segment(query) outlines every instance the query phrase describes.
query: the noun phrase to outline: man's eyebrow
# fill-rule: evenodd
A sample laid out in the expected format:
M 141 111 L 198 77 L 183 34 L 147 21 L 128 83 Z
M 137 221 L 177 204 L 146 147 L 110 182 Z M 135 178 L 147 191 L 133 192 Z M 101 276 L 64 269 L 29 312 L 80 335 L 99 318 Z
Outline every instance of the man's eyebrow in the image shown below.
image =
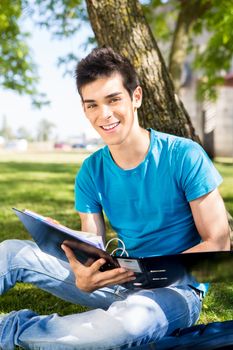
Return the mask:
M 85 103 L 89 103 L 94 102 L 96 101 L 93 99 L 86 99 L 81 102 Z
M 122 94 L 122 92 L 115 92 L 113 93 L 108 95 L 104 98 L 111 98 L 116 96 Z
M 104 97 L 106 98 L 111 98 L 119 95 L 123 93 L 121 92 L 115 92 L 110 94 L 106 96 Z M 97 101 L 93 99 L 86 99 L 82 101 L 84 102 L 82 103 L 92 103 Z

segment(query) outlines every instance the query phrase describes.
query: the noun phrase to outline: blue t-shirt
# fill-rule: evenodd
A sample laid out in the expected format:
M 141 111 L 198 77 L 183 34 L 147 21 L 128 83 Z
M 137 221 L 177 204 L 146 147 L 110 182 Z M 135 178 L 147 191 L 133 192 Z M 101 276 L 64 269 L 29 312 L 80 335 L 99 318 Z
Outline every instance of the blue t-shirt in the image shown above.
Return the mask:
M 85 160 L 76 178 L 75 189 L 75 207 L 79 212 L 90 213 L 96 213 L 104 211 L 112 227 L 120 239 L 124 241 L 127 251 L 131 257 L 144 257 L 179 253 L 199 243 L 201 239 L 193 220 L 189 202 L 212 191 L 221 183 L 222 179 L 203 149 L 196 143 L 191 140 L 155 131 L 150 128 L 150 148 L 143 162 L 133 169 L 125 170 L 116 165 L 107 146 L 97 151 Z

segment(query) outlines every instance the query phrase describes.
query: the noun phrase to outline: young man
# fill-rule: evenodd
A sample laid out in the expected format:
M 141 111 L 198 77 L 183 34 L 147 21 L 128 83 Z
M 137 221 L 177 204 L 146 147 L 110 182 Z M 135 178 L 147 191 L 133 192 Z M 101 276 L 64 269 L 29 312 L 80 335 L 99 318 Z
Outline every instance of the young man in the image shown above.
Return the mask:
M 123 240 L 130 255 L 135 257 L 190 252 L 225 250 L 230 249 L 229 230 L 224 205 L 217 188 L 221 181 L 221 177 L 199 145 L 189 140 L 139 127 L 137 112 L 142 102 L 142 91 L 132 64 L 109 48 L 103 48 L 94 50 L 78 64 L 76 72 L 78 89 L 86 116 L 106 144 L 104 148 L 96 152 L 85 161 L 76 179 L 75 190 L 76 207 L 81 218 L 82 230 L 96 233 L 105 237 L 104 211 L 119 238 Z M 64 244 L 63 248 L 71 265 L 42 253 L 33 242 L 11 240 L 2 243 L 0 250 L 0 293 L 5 292 L 18 281 L 29 282 L 66 300 L 88 306 L 95 309 L 84 313 L 61 317 L 57 315 L 40 316 L 28 310 L 15 311 L 0 318 L 0 349 L 13 349 L 16 344 L 28 349 L 121 349 L 157 340 L 178 328 L 190 326 L 198 319 L 201 308 L 201 294 L 206 293 L 206 285 L 198 284 L 192 279 L 177 286 L 147 290 L 140 289 L 130 290 L 121 285 L 135 279 L 133 273 L 122 268 L 101 272 L 100 267 L 105 263 L 104 259 L 99 259 L 87 268 L 77 261 L 71 249 Z

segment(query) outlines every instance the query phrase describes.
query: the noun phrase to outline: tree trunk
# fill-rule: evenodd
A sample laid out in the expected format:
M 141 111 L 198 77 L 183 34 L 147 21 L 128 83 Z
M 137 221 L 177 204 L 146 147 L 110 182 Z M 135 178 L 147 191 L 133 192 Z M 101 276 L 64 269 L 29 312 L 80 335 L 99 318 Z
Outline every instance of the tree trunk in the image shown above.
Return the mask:
M 211 5 L 212 0 L 203 2 L 199 0 L 180 0 L 180 9 L 174 32 L 171 48 L 169 59 L 169 71 L 172 77 L 173 82 L 175 87 L 175 90 L 178 94 L 180 87 L 182 70 L 185 59 L 187 55 L 187 51 L 189 40 L 189 33 L 192 26 L 195 21 L 202 16 L 208 10 Z
M 157 130 L 193 139 L 199 142 L 198 136 L 196 135 L 189 116 L 182 103 L 178 98 L 174 91 L 174 87 L 157 44 L 145 19 L 140 3 L 136 0 L 120 0 L 116 1 L 110 0 L 86 0 L 89 17 L 97 42 L 99 46 L 110 46 L 120 53 L 128 57 L 133 64 L 138 74 L 143 91 L 144 97 L 143 104 L 139 112 L 139 119 L 142 126 L 147 127 L 151 127 Z
M 171 74 L 175 89 L 176 92 L 179 93 L 182 71 L 184 62 L 187 55 L 188 37 L 190 27 L 191 23 L 189 19 L 186 15 L 186 6 L 181 6 L 176 24 L 172 42 L 171 49 L 169 57 L 169 62 L 168 66 L 170 74 Z

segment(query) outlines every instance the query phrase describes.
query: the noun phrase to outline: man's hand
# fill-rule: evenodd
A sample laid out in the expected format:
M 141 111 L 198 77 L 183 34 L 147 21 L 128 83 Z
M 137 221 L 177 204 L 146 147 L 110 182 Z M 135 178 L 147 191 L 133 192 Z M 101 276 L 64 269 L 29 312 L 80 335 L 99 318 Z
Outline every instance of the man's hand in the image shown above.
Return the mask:
M 134 273 L 123 268 L 116 268 L 108 271 L 102 272 L 98 270 L 106 263 L 105 259 L 101 258 L 94 262 L 91 266 L 87 267 L 80 263 L 76 258 L 72 250 L 66 245 L 62 244 L 62 248 L 64 251 L 72 269 L 74 273 L 76 282 L 76 287 L 85 292 L 92 292 L 97 289 L 110 285 L 120 284 L 131 281 L 135 280 Z

